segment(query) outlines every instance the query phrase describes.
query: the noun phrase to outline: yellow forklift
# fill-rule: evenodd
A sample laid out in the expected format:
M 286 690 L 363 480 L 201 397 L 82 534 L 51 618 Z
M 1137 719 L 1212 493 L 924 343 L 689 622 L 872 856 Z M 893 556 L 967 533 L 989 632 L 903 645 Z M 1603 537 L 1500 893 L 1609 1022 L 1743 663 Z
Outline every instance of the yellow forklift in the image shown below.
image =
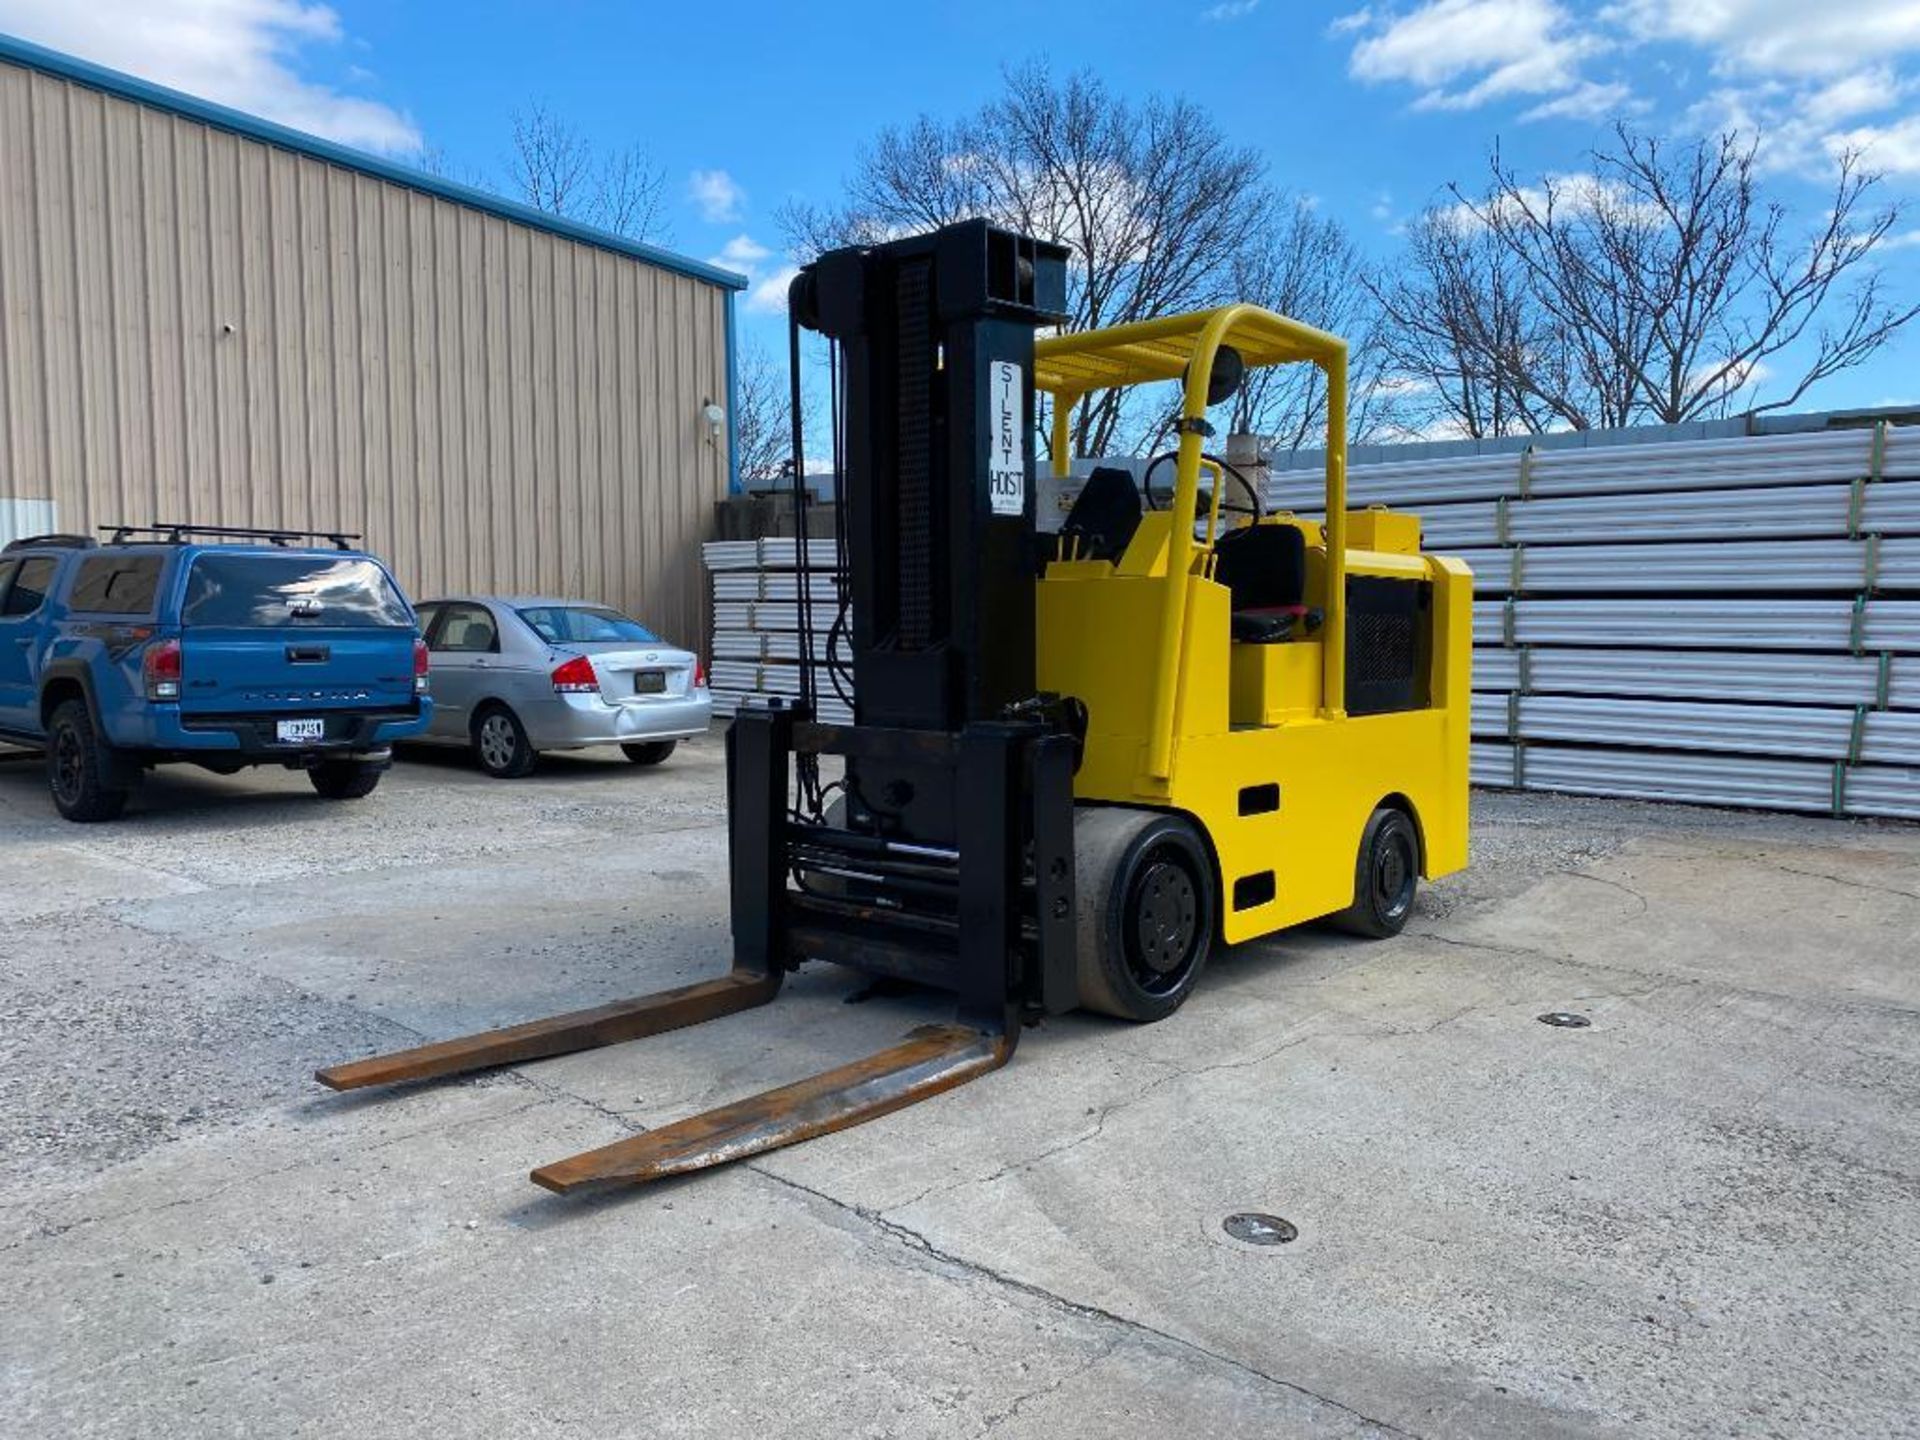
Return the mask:
M 1213 942 L 1236 943 L 1320 916 L 1375 938 L 1397 934 L 1411 911 L 1416 882 L 1466 864 L 1471 577 L 1460 561 L 1422 554 L 1413 516 L 1345 509 L 1345 344 L 1248 304 L 1036 341 L 1064 318 L 1066 251 L 974 220 L 917 237 L 827 253 L 801 272 L 789 293 L 794 358 L 802 326 L 827 337 L 833 356 L 832 440 L 841 479 L 839 618 L 816 648 L 804 567 L 802 626 L 803 699 L 742 710 L 726 736 L 733 969 L 716 980 L 321 1070 L 318 1080 L 339 1090 L 458 1074 L 634 1039 L 771 1001 L 787 972 L 814 960 L 953 993 L 957 1016 L 855 1062 L 533 1171 L 535 1182 L 563 1194 L 631 1185 L 732 1160 L 865 1121 L 977 1077 L 1010 1059 L 1022 1025 L 1079 1006 L 1142 1022 L 1165 1018 L 1193 992 Z M 1266 513 L 1258 485 L 1208 449 L 1210 408 L 1233 395 L 1248 369 L 1296 362 L 1320 367 L 1328 396 L 1325 520 Z M 1095 466 L 1056 535 L 1035 525 L 1036 396 L 1050 396 L 1053 473 L 1067 476 L 1072 411 L 1089 394 L 1171 381 L 1181 387 L 1174 448 L 1139 481 L 1123 466 Z M 819 724 L 812 701 L 829 684 L 852 705 L 854 724 Z

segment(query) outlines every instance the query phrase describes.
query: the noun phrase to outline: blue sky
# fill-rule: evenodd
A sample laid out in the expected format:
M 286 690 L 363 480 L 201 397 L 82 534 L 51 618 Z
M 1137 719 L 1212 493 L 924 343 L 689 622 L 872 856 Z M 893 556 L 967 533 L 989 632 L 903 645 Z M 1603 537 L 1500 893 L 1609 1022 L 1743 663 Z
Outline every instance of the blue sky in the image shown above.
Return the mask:
M 1920 200 L 1920 0 L 1853 0 L 1845 6 L 1796 0 L 1414 0 L 1364 7 L 1265 0 L 1082 0 L 985 9 L 974 3 L 652 4 L 338 0 L 0 0 L 0 29 L 403 161 L 430 145 L 460 171 L 502 174 L 512 111 L 538 100 L 607 147 L 639 142 L 669 175 L 668 244 L 697 258 L 749 263 L 760 292 L 743 307 L 747 333 L 778 344 L 781 240 L 774 213 L 786 197 L 831 202 L 863 139 L 887 123 L 966 111 L 997 91 L 1002 66 L 1042 57 L 1060 68 L 1090 67 L 1121 92 L 1174 91 L 1205 102 L 1229 135 L 1262 151 L 1279 183 L 1312 196 L 1371 252 L 1390 258 L 1397 226 L 1454 180 L 1473 183 L 1495 138 L 1524 171 L 1579 173 L 1584 152 L 1617 113 L 1673 135 L 1755 123 L 1767 127 L 1769 185 L 1810 219 L 1822 205 L 1818 177 L 1838 146 L 1862 147 L 1896 199 Z M 1814 407 L 1920 400 L 1920 330 L 1890 352 L 1808 397 Z M 1920 294 L 1920 206 L 1884 260 L 1903 295 Z

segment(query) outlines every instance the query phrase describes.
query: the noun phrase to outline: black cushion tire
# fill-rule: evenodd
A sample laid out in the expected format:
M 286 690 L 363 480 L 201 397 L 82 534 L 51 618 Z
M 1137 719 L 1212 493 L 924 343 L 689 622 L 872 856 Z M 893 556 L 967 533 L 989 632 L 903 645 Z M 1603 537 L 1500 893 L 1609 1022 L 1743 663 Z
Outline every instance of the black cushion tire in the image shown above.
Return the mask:
M 633 764 L 645 766 L 661 764 L 675 752 L 677 742 L 672 740 L 654 742 L 628 743 L 621 746 L 623 753 Z
M 121 769 L 111 748 L 97 736 L 86 702 L 71 698 L 57 705 L 49 722 L 46 754 L 50 791 L 57 810 L 67 820 L 90 824 L 117 818 L 125 809 L 130 791 L 116 782 Z
M 539 758 L 518 718 L 508 707 L 496 703 L 482 709 L 473 721 L 471 736 L 472 749 L 477 763 L 492 777 L 504 779 L 520 778 L 532 772 Z
M 1412 912 L 1417 887 L 1420 861 L 1418 833 L 1411 819 L 1401 810 L 1383 807 L 1373 812 L 1362 835 L 1356 859 L 1353 905 L 1328 918 L 1333 925 L 1363 937 L 1384 939 L 1400 934 Z
M 345 760 L 322 761 L 308 770 L 308 777 L 314 789 L 321 797 L 332 800 L 357 800 L 370 795 L 377 786 L 386 767 L 376 762 Z
M 1211 857 L 1193 825 L 1182 816 L 1116 807 L 1087 807 L 1075 810 L 1078 983 L 1080 1002 L 1085 1008 L 1139 1022 L 1159 1021 L 1177 1010 L 1195 988 L 1208 956 L 1215 931 L 1217 907 Z

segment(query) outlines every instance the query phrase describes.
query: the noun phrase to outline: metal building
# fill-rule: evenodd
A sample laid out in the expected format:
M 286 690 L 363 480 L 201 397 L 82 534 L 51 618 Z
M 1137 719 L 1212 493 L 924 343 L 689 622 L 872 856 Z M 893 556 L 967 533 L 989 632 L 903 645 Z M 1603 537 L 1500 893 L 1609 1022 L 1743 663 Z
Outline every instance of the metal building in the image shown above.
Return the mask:
M 742 277 L 590 229 L 24 43 L 0 36 L 0 541 L 22 533 L 161 521 L 349 529 L 389 561 L 415 597 L 454 588 L 575 593 L 619 603 L 674 638 L 698 642 L 703 614 L 698 546 L 732 478 L 733 298 Z

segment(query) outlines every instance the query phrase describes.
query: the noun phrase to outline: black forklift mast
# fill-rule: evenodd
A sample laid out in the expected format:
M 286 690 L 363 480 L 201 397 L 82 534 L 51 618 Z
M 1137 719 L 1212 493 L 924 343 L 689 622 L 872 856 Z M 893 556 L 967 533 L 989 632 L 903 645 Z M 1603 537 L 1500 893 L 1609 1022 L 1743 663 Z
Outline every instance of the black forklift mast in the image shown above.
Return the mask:
M 844 379 L 841 495 L 850 593 L 854 726 L 822 726 L 789 711 L 743 712 L 734 725 L 732 790 L 768 818 L 734 807 L 734 843 L 754 872 L 735 879 L 734 934 L 791 962 L 818 957 L 956 992 L 969 1019 L 1002 1025 L 1022 1007 L 1072 1006 L 1071 738 L 1035 713 L 1034 498 L 1031 469 L 1033 331 L 1064 318 L 1065 250 L 975 220 L 890 244 L 830 252 L 805 269 L 791 289 L 795 320 L 838 346 Z M 765 803 L 758 776 L 766 767 L 785 773 L 785 754 L 843 756 L 846 800 L 839 824 Z
M 1072 777 L 1078 741 L 1058 707 L 1035 695 L 1034 360 L 1034 329 L 1065 320 L 1065 249 L 973 220 L 913 239 L 829 252 L 803 271 L 790 292 L 795 320 L 827 337 L 843 359 L 842 505 L 845 509 L 855 724 L 821 725 L 804 702 L 742 708 L 726 736 L 733 969 L 716 980 L 319 1071 L 321 1082 L 339 1090 L 453 1074 L 632 1039 L 717 1018 L 774 999 L 786 972 L 816 958 L 953 993 L 958 1015 L 864 1059 L 533 1171 L 535 1182 L 562 1193 L 636 1184 L 742 1157 L 866 1121 L 984 1074 L 1010 1059 L 1024 1018 L 1077 1005 Z M 823 802 L 818 756 L 844 760 L 846 804 L 834 815 Z

